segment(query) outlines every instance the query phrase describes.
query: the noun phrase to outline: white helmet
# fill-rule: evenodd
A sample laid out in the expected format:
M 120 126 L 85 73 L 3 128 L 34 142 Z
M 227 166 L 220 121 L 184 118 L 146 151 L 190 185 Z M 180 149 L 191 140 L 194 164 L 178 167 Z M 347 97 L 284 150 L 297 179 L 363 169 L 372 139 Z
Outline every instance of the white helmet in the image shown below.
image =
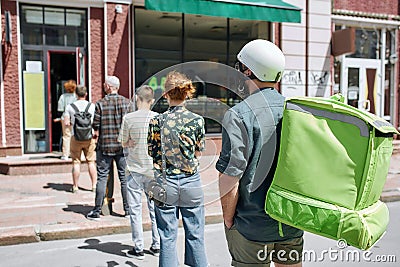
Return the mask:
M 255 76 L 261 81 L 266 82 L 279 82 L 280 79 L 285 66 L 285 58 L 281 50 L 274 44 L 266 40 L 260 39 L 256 39 L 246 44 L 241 50 L 237 56 L 237 59 L 249 69 L 250 69 Z

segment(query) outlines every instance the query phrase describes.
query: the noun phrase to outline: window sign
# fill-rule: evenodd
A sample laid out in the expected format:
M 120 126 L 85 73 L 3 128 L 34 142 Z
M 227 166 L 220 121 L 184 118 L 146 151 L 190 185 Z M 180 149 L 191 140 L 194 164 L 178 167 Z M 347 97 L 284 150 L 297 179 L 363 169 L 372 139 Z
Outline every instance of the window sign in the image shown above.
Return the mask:
M 23 75 L 24 83 L 24 96 L 25 118 L 25 130 L 45 130 L 45 106 L 44 99 L 45 101 L 44 84 L 44 71 L 31 73 L 24 71 Z
M 40 61 L 26 61 L 26 71 L 29 72 L 33 73 L 37 73 L 42 71 L 42 62 Z

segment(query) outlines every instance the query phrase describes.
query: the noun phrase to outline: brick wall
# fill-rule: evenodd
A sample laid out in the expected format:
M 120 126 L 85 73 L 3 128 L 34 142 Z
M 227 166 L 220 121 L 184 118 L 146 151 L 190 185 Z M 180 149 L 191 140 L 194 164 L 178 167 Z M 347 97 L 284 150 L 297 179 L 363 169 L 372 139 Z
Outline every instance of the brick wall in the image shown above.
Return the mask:
M 107 55 L 107 65 L 108 75 L 114 75 L 119 77 L 121 84 L 119 94 L 129 98 L 129 26 L 129 15 L 130 9 L 128 5 L 122 5 L 123 12 L 119 14 L 115 13 L 115 4 L 107 3 L 107 28 L 108 32 Z
M 20 112 L 19 83 L 18 58 L 17 27 L 17 10 L 16 1 L 9 1 L 1 0 L 2 10 L 1 11 L 2 28 L 3 44 L 2 42 L 3 62 L 4 86 L 4 99 L 6 134 L 6 146 L 21 147 L 21 131 L 20 127 L 21 123 Z M 5 19 L 4 12 L 9 10 L 11 14 L 12 40 L 12 44 L 8 44 L 4 42 L 5 26 Z M 0 146 L 2 146 L 1 142 Z
M 399 1 L 393 0 L 380 0 L 382 1 L 370 0 L 359 1 L 349 0 L 333 0 L 333 8 L 336 9 L 355 11 L 373 13 L 378 13 L 395 15 L 399 15 Z
M 103 97 L 103 93 L 104 71 L 105 70 L 104 65 L 104 13 L 102 8 L 90 8 L 90 48 L 91 84 L 90 88 L 91 92 L 91 101 L 95 102 Z

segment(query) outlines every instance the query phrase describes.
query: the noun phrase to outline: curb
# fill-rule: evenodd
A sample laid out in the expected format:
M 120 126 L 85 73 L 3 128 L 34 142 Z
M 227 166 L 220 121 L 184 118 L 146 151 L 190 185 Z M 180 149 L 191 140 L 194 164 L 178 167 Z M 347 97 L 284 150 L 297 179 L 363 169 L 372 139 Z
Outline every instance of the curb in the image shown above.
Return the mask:
M 88 238 L 96 236 L 131 233 L 131 228 L 129 220 L 125 218 L 115 219 L 110 217 L 100 221 L 83 221 L 80 223 L 46 225 L 31 226 L 14 228 L 0 232 L 0 246 L 5 246 L 54 240 Z M 400 201 L 400 189 L 386 190 L 381 195 L 380 200 L 387 203 L 390 202 Z M 205 217 L 206 224 L 213 224 L 223 222 L 222 214 L 217 213 L 208 215 Z M 147 231 L 151 230 L 151 222 L 143 222 L 143 230 Z M 182 222 L 178 225 L 182 228 Z
M 47 225 L 43 227 L 38 235 L 40 241 L 60 240 L 65 239 L 76 239 L 104 235 L 127 233 L 131 231 L 131 227 L 130 224 L 125 224 L 117 223 L 110 225 L 109 224 L 105 225 L 98 226 L 98 225 L 93 226 L 93 224 L 97 224 L 99 222 L 89 222 L 89 224 L 85 223 L 86 224 L 56 225 Z
M 396 189 L 387 190 L 383 192 L 380 198 L 381 201 L 384 202 L 388 203 L 391 202 L 400 201 L 400 188 L 396 188 Z
M 0 235 L 0 246 L 16 245 L 17 244 L 30 243 L 39 242 L 40 240 L 39 236 L 36 233 L 36 229 L 32 226 L 28 227 L 16 228 L 1 232 Z
M 94 221 L 85 221 L 81 223 L 46 225 L 40 225 L 36 227 L 32 226 L 7 230 L 0 233 L 0 247 L 5 246 L 45 241 L 58 240 L 71 239 L 88 238 L 96 236 L 131 233 L 131 227 L 128 219 L 123 218 L 122 220 L 116 221 L 106 220 L 98 222 Z M 206 217 L 206 224 L 213 224 L 222 222 L 222 214 L 211 214 Z M 151 230 L 151 222 L 143 222 L 143 230 L 147 231 Z

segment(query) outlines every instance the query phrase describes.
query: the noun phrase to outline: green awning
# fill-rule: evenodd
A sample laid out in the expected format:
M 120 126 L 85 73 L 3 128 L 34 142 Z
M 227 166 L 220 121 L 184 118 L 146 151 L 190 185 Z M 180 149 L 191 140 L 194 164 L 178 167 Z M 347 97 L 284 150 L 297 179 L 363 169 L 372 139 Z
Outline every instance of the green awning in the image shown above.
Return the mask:
M 290 22 L 299 23 L 301 20 L 300 8 L 294 6 L 279 0 L 197 0 L 145 0 L 145 5 L 146 9 L 167 12 L 174 12 L 200 15 L 213 16 L 251 20 L 259 20 L 275 22 Z

